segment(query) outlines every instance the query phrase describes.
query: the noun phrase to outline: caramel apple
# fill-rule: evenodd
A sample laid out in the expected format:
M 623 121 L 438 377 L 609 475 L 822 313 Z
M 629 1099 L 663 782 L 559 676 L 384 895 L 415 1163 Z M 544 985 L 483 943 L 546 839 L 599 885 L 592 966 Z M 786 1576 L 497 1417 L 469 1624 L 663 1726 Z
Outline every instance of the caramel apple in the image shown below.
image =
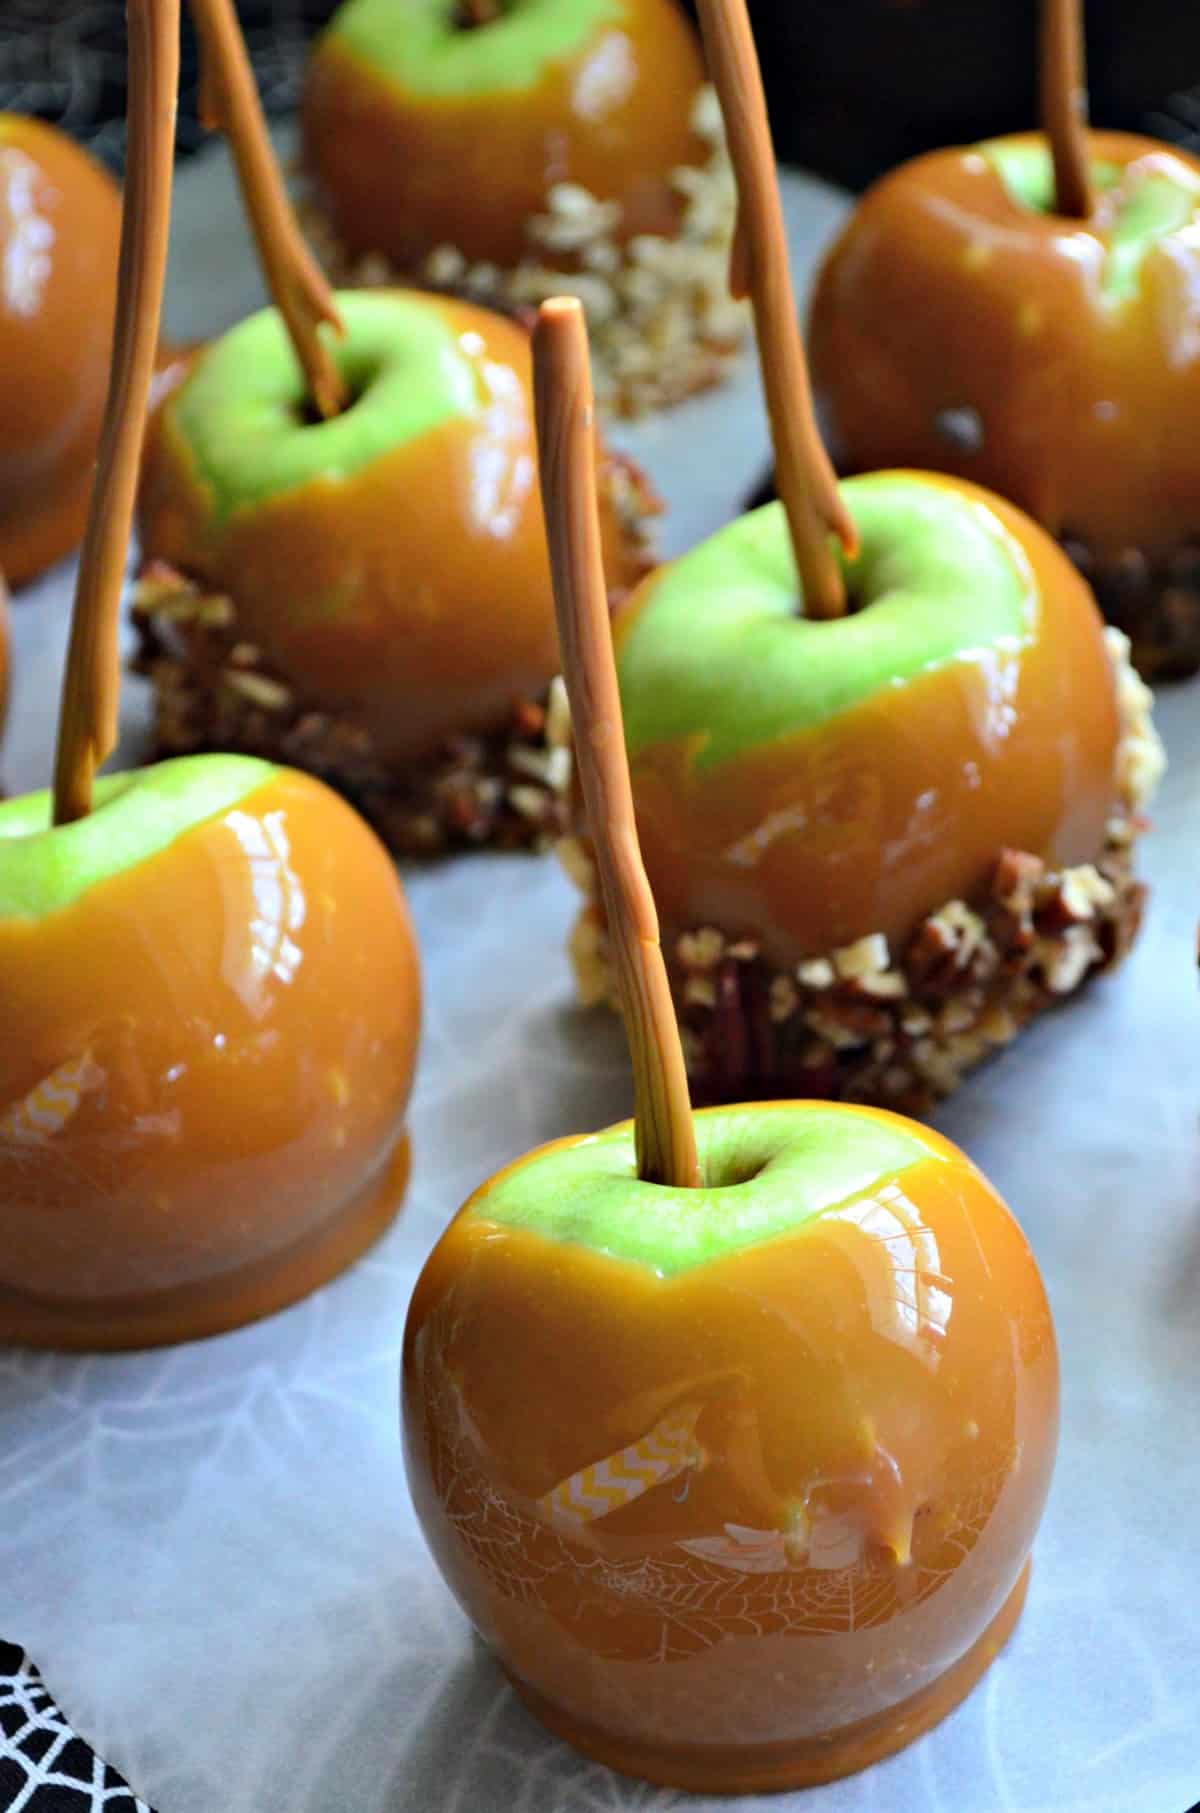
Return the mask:
M 608 631 L 583 478 L 586 395 L 563 314 L 547 303 L 539 340 L 546 491 L 563 624 L 564 669 L 579 743 L 582 784 L 613 931 L 635 1078 L 636 1121 L 552 1143 L 512 1163 L 472 1195 L 428 1259 L 410 1306 L 404 1346 L 403 1405 L 408 1478 L 419 1517 L 441 1573 L 531 1710 L 555 1732 L 608 1766 L 705 1793 L 760 1792 L 818 1783 L 859 1769 L 917 1738 L 967 1694 L 1008 1637 L 1019 1614 L 1056 1447 L 1058 1376 L 1054 1329 L 1037 1267 L 1021 1231 L 989 1183 L 950 1142 L 889 1112 L 800 1101 L 709 1110 L 692 1119 L 646 877 L 640 867 Z
M 857 545 L 837 547 L 824 451 L 794 425 L 803 383 L 780 381 L 779 340 L 800 361 L 781 238 L 762 237 L 752 262 L 774 273 L 764 353 L 784 499 L 742 518 L 644 582 L 618 616 L 614 637 L 642 852 L 663 922 L 668 962 L 695 1088 L 712 1099 L 790 1094 L 864 1100 L 919 1113 L 954 1086 L 970 1066 L 1125 952 L 1139 924 L 1144 891 L 1132 875 L 1132 847 L 1162 761 L 1145 688 L 1129 667 L 1125 637 L 1105 629 L 1086 585 L 1045 531 L 1007 501 L 964 481 L 910 470 L 870 473 L 834 488 Z M 565 853 L 592 902 L 576 930 L 573 949 L 585 999 L 613 998 L 604 924 L 584 840 Z M 744 134 L 742 98 L 732 93 L 726 112 L 736 161 Z M 771 183 L 766 156 L 745 178 Z
M 18 114 L 0 112 L 0 360 L 0 570 L 15 589 L 69 552 L 79 542 L 85 519 L 105 395 L 111 350 L 120 222 L 120 192 L 114 180 L 91 156 L 52 126 Z
M 625 412 L 671 402 L 718 379 L 741 333 L 742 317 L 724 289 L 733 204 L 719 128 L 694 30 L 673 0 L 346 0 L 314 48 L 303 103 L 304 158 L 314 191 L 316 236 L 338 277 L 393 281 L 399 275 L 513 309 L 526 308 L 565 283 L 585 300 L 596 353 L 600 397 Z
M 155 682 L 160 753 L 231 748 L 313 770 L 351 796 L 396 851 L 424 852 L 455 845 L 536 845 L 562 827 L 561 752 L 547 738 L 546 698 L 557 669 L 550 577 L 537 483 L 528 334 L 522 326 L 472 304 L 409 290 L 332 294 L 308 268 L 270 151 L 229 0 L 196 0 L 213 109 L 229 132 L 267 275 L 281 306 L 247 319 L 201 353 L 155 415 L 147 440 L 138 506 L 144 570 L 134 612 L 143 636 L 142 667 Z M 649 567 L 644 523 L 655 502 L 627 463 L 605 454 L 600 481 L 607 570 L 617 597 Z
M 133 1347 L 216 1333 L 282 1306 L 342 1269 L 395 1215 L 408 1165 L 403 1129 L 419 1019 L 418 959 L 402 890 L 382 845 L 344 802 L 313 779 L 246 756 L 197 756 L 95 781 L 115 741 L 118 681 L 117 620 L 165 266 L 178 53 L 178 9 L 168 0 L 130 0 L 129 155 L 112 378 L 80 568 L 63 695 L 54 790 L 0 804 L 0 1301 L 0 1341 L 83 1348 Z
M 1053 144 L 1043 135 L 1028 133 L 928 154 L 887 175 L 867 192 L 826 258 L 814 294 L 808 338 L 814 385 L 834 457 L 845 472 L 898 464 L 932 468 L 987 484 L 1024 508 L 1060 540 L 1093 586 L 1105 615 L 1132 638 L 1134 661 L 1145 676 L 1190 674 L 1200 661 L 1200 349 L 1192 327 L 1200 270 L 1200 161 L 1155 141 L 1123 133 L 1088 132 L 1082 148 L 1083 207 L 1073 210 L 1057 197 Z

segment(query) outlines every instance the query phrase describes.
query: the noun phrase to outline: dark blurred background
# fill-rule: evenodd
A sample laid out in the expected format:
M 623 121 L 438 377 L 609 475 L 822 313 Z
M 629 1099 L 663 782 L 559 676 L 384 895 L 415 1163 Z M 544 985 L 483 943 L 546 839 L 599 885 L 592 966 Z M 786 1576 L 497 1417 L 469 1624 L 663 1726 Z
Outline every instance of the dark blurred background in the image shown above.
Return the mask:
M 752 0 L 780 156 L 857 189 L 888 166 L 922 149 L 1034 124 L 1037 0 Z M 123 0 L 0 0 L 0 107 L 35 112 L 62 124 L 119 169 L 123 150 Z M 1196 0 L 1090 0 L 1087 13 L 1092 118 L 1098 124 L 1146 130 L 1200 151 L 1200 3 Z M 333 12 L 335 0 L 238 0 L 268 111 L 288 113 L 299 92 L 306 40 Z M 194 117 L 195 56 L 189 32 L 184 44 L 184 89 L 178 142 L 184 156 L 204 141 Z

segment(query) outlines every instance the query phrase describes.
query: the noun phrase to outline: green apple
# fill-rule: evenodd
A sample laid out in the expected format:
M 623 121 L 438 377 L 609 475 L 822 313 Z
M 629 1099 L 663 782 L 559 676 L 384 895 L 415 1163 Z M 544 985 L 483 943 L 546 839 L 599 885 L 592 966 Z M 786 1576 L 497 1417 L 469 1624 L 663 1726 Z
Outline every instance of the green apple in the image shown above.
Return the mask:
M 1019 648 L 1033 632 L 1037 601 L 1033 574 L 1020 544 L 990 509 L 916 473 L 878 473 L 844 482 L 843 493 L 860 536 L 859 554 L 845 569 L 853 611 L 837 621 L 814 621 L 799 614 L 794 562 L 782 507 L 775 502 L 738 519 L 652 578 L 618 650 L 627 745 L 631 758 L 653 743 L 695 735 L 697 769 L 709 768 L 776 738 L 819 727 L 879 691 L 988 648 Z M 680 660 L 683 649 L 695 650 L 696 659 Z
M 620 23 L 624 8 L 621 0 L 500 0 L 499 16 L 484 29 L 455 30 L 459 7 L 453 0 L 349 0 L 336 14 L 326 34 L 328 41 L 351 53 L 415 97 L 455 99 L 535 89 L 551 66 L 572 56 L 602 27 Z
M 338 415 L 324 422 L 310 419 L 304 378 L 278 312 L 268 308 L 242 321 L 202 353 L 182 387 L 165 406 L 170 424 L 186 446 L 218 520 L 319 479 L 344 479 L 456 417 L 473 417 L 485 404 L 475 367 L 435 300 L 398 292 L 351 292 L 336 297 L 347 334 L 330 345 L 354 401 Z
M 178 759 L 97 780 L 92 811 L 87 817 L 60 827 L 51 826 L 52 798 L 48 791 L 0 802 L 0 919 L 43 918 L 73 904 L 96 886 L 147 861 L 203 822 L 223 815 L 263 786 L 277 770 L 270 764 L 255 758 L 227 755 L 203 755 Z
M 633 1124 L 628 1121 L 581 1140 L 553 1142 L 497 1176 L 471 1199 L 470 1213 L 479 1219 L 515 1227 L 645 1266 L 665 1278 L 796 1229 L 838 1204 L 867 1194 L 916 1164 L 945 1159 L 942 1150 L 914 1124 L 894 1115 L 858 1113 L 841 1106 L 784 1104 L 780 1106 L 705 1110 L 694 1117 L 703 1188 L 672 1188 L 637 1179 Z
M 1101 293 L 1114 305 L 1136 296 L 1145 259 L 1160 243 L 1190 225 L 1200 206 L 1200 176 L 1179 158 L 1171 158 L 1169 169 L 1135 168 L 1127 187 L 1124 167 L 1107 160 L 1092 160 L 1089 172 L 1094 190 L 1101 196 L 1111 196 L 1114 212 L 1103 233 L 1107 247 L 1100 278 Z M 1048 143 L 1023 136 L 982 142 L 976 150 L 995 168 L 1012 200 L 1020 207 L 1042 214 L 1053 214 L 1055 193 L 1053 163 Z

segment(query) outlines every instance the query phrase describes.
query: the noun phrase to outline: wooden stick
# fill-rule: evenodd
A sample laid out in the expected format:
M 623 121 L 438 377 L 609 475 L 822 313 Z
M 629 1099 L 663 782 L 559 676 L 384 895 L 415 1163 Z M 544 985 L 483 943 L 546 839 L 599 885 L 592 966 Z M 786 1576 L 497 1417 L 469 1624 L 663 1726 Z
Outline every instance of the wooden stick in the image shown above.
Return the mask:
M 690 1101 L 681 1043 L 660 945 L 659 925 L 638 842 L 611 632 L 596 495 L 594 409 L 585 323 L 581 305 L 571 297 L 543 303 L 534 332 L 534 383 L 542 494 L 550 552 L 562 663 L 575 733 L 578 769 L 593 843 L 634 1072 L 637 1170 L 644 1181 L 694 1188 L 700 1181 Z
M 335 416 L 346 401 L 346 390 L 329 349 L 317 330 L 326 323 L 340 336 L 344 329 L 331 289 L 300 232 L 269 137 L 256 84 L 232 0 L 190 0 L 201 51 L 200 118 L 207 128 L 222 131 L 231 146 L 243 201 L 269 291 L 283 319 L 304 374 L 310 398 L 321 417 Z
M 1087 157 L 1087 99 L 1082 8 L 1081 0 L 1042 0 L 1040 63 L 1041 112 L 1044 130 L 1049 140 L 1054 164 L 1055 212 L 1063 217 L 1088 219 L 1093 205 Z
M 833 469 L 818 433 L 797 315 L 765 97 L 745 0 L 699 0 L 699 14 L 711 76 L 719 94 L 739 196 L 738 222 L 731 256 L 730 281 L 734 295 L 752 297 L 761 369 L 776 458 L 776 488 L 786 514 L 806 615 L 828 619 L 844 614 L 846 606 L 844 579 L 830 539 L 836 537 L 850 557 L 857 549 L 857 534 L 843 503 Z
M 93 777 L 116 743 L 120 681 L 119 614 L 150 386 L 155 366 L 169 230 L 179 58 L 179 0 L 128 0 L 128 138 L 112 363 L 93 489 L 81 552 L 60 713 L 54 783 L 54 824 L 60 825 L 85 817 L 91 810 Z

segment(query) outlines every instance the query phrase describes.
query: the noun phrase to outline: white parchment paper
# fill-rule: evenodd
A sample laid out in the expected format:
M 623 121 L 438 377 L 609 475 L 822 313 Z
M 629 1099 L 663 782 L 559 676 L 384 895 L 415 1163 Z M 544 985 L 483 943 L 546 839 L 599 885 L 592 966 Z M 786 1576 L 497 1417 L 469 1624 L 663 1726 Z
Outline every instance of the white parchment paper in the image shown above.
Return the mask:
M 161 1813 L 584 1813 L 710 1804 L 623 1781 L 552 1741 L 519 1707 L 439 1582 L 408 1505 L 397 1434 L 397 1356 L 408 1295 L 423 1257 L 460 1201 L 491 1170 L 539 1141 L 627 1114 L 630 1093 L 616 1024 L 574 1011 L 563 943 L 575 902 L 552 861 L 482 856 L 411 876 L 409 886 L 423 947 L 428 1013 L 413 1115 L 415 1175 L 402 1221 L 350 1274 L 295 1309 L 226 1338 L 144 1356 L 66 1359 L 0 1351 L 0 1633 L 31 1648 L 70 1716 Z M 1022 1218 L 1042 1263 L 1058 1320 L 1064 1368 L 1064 1438 L 1027 1609 L 1016 1638 L 967 1703 L 913 1749 L 853 1780 L 770 1804 L 807 1813 L 1182 1813 L 1200 1794 L 1200 1021 L 1193 946 L 1200 909 L 1200 681 L 1164 698 L 1160 718 L 1174 763 L 1142 862 L 1155 890 L 1146 935 L 1125 970 L 1023 1037 L 958 1095 L 938 1123 L 985 1167 Z M 652 471 L 672 506 L 663 545 L 676 550 L 733 514 L 767 451 L 756 383 L 748 361 L 735 387 L 622 437 Z M 168 324 L 179 337 L 216 332 L 260 299 L 225 161 L 221 153 L 180 174 Z M 16 693 L 3 771 L 11 789 L 46 785 L 72 571 L 62 568 L 15 607 Z M 802 278 L 845 204 L 830 190 L 796 177 L 786 184 L 795 260 Z M 135 758 L 145 700 L 127 687 L 123 757 Z

